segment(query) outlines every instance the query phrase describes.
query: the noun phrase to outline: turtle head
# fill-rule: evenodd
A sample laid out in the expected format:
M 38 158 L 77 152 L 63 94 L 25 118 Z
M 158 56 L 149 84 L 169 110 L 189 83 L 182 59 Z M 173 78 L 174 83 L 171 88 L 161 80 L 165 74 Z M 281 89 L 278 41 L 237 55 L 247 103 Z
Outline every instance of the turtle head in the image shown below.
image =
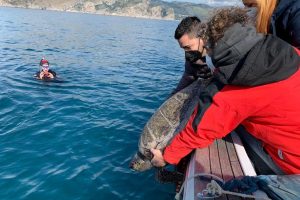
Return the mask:
M 149 149 L 148 151 L 145 151 L 145 154 L 143 154 L 139 151 L 136 153 L 130 163 L 130 168 L 136 171 L 138 171 L 140 172 L 148 170 L 152 168 L 152 166 L 151 161 L 153 157 L 153 156 Z

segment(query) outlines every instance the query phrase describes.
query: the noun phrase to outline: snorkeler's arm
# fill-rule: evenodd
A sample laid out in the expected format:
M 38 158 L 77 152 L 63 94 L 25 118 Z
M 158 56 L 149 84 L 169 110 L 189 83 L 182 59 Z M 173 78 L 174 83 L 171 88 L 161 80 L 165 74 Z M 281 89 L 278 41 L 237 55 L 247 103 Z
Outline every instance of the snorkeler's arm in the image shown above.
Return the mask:
M 39 79 L 43 79 L 44 75 L 44 72 L 40 72 L 38 77 Z
M 49 78 L 53 79 L 54 77 L 55 76 L 51 73 L 49 73 Z
M 51 70 L 49 70 L 49 74 L 50 73 L 53 75 L 53 79 L 54 78 L 57 76 L 55 71 Z

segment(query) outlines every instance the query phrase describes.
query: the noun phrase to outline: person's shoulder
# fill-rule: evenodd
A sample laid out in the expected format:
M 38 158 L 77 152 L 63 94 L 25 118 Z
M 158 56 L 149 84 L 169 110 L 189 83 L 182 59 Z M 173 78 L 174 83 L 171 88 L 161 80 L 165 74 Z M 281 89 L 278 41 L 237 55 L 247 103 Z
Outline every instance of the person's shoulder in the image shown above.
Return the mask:
M 41 71 L 39 71 L 35 73 L 34 76 L 35 78 L 40 79 L 40 75 Z
M 294 0 L 293 3 L 294 6 L 297 6 L 298 9 L 300 5 L 300 1 L 298 0 Z
M 56 72 L 52 70 L 49 70 L 49 74 L 50 73 L 55 77 L 56 76 Z
M 298 0 L 280 0 L 273 14 L 276 20 L 277 19 L 281 18 L 283 16 L 292 16 L 296 14 L 294 13 L 300 12 L 299 7 L 300 9 L 300 1 Z
M 281 4 L 282 2 L 283 6 L 286 4 L 286 9 L 285 14 L 287 14 L 293 17 L 295 16 L 295 13 L 299 13 L 300 11 L 300 1 L 298 0 L 296 0 L 284 1 L 283 0 L 279 3 Z
M 290 5 L 289 7 L 291 11 L 291 14 L 294 15 L 296 14 L 294 13 L 300 13 L 300 0 L 294 0 Z M 298 17 L 300 17 L 299 14 Z

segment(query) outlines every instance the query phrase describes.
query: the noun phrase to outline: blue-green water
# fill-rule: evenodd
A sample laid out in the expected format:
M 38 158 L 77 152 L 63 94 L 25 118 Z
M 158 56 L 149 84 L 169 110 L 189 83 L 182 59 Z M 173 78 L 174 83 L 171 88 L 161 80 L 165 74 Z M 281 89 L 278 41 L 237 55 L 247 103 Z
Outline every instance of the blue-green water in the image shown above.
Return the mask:
M 173 34 L 178 22 L 140 19 L 47 11 L 6 8 L 0 8 L 0 177 L 0 200 L 24 199 L 33 200 L 38 199 L 47 200 L 60 199 L 102 200 L 134 199 L 151 200 L 149 199 L 164 200 L 173 198 L 174 186 L 158 184 L 154 179 L 154 171 L 143 173 L 132 172 L 128 167 L 131 156 L 135 153 L 139 136 L 144 125 L 156 108 L 161 104 L 178 82 L 183 70 L 183 53 L 173 38 Z M 44 55 L 49 61 L 52 68 L 58 73 L 60 82 L 44 82 L 36 80 L 31 76 L 38 70 L 38 62 Z

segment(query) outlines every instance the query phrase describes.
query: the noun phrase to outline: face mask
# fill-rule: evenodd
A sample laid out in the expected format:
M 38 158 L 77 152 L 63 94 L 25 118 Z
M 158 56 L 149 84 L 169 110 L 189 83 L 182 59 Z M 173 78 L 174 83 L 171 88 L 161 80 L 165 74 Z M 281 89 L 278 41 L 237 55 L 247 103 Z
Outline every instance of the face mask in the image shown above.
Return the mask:
M 200 39 L 199 37 L 198 50 L 186 51 L 185 54 L 186 61 L 188 61 L 192 63 L 195 63 L 197 60 L 202 59 L 203 61 L 203 55 L 204 47 L 202 51 L 203 52 L 199 52 L 200 43 Z
M 198 51 L 197 50 L 193 51 L 186 51 L 185 53 L 185 57 L 186 61 L 188 61 L 192 63 L 194 63 L 198 60 L 202 58 L 202 54 Z

